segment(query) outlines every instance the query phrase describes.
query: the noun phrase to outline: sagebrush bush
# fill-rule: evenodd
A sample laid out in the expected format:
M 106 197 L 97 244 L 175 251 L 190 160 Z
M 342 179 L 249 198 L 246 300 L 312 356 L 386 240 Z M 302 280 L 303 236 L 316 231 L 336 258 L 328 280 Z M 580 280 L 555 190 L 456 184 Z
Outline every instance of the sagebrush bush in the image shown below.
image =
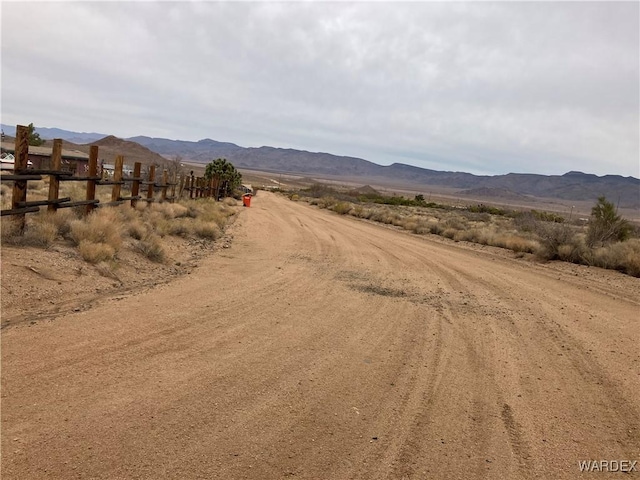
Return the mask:
M 332 206 L 332 210 L 337 213 L 343 215 L 345 215 L 349 213 L 352 208 L 352 205 L 346 202 L 337 202 L 336 204 Z
M 534 225 L 534 231 L 540 240 L 540 245 L 534 254 L 541 259 L 548 260 L 560 259 L 560 255 L 559 248 L 563 245 L 570 245 L 574 240 L 575 236 L 575 232 L 571 226 L 565 223 L 555 223 L 539 221 Z

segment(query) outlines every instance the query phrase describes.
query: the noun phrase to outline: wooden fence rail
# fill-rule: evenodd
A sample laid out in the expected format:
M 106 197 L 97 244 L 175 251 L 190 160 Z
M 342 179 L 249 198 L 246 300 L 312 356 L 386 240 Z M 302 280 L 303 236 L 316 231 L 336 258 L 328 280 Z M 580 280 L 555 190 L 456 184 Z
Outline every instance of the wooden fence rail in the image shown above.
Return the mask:
M 11 208 L 0 210 L 0 216 L 13 216 L 20 233 L 24 230 L 27 213 L 39 212 L 41 207 L 46 206 L 49 212 L 55 212 L 59 209 L 84 206 L 83 214 L 88 215 L 97 207 L 119 205 L 129 201 L 132 208 L 139 202 L 173 202 L 188 191 L 189 198 L 213 197 L 214 192 L 213 183 L 202 177 L 194 177 L 193 172 L 188 176 L 174 174 L 171 180 L 167 169 L 163 170 L 161 176 L 156 178 L 156 165 L 150 165 L 147 178 L 141 177 L 142 166 L 140 162 L 134 162 L 133 176 L 125 177 L 123 173 L 124 156 L 118 155 L 115 160 L 115 167 L 112 179 L 104 179 L 98 173 L 98 146 L 91 146 L 90 150 L 87 177 L 73 176 L 72 172 L 62 171 L 62 139 L 54 139 L 49 170 L 28 168 L 28 142 L 29 138 L 28 127 L 17 125 L 14 156 L 15 160 L 12 173 L 0 175 L 0 181 L 13 183 Z M 60 197 L 60 183 L 69 181 L 86 182 L 86 200 L 71 201 L 71 197 Z M 42 180 L 44 175 L 49 177 L 49 188 L 47 200 L 27 201 L 27 185 L 29 181 Z M 112 185 L 111 202 L 101 202 L 96 197 L 96 186 Z M 131 196 L 122 196 L 122 187 L 126 184 L 130 184 Z M 146 197 L 140 194 L 141 186 L 146 187 Z M 159 199 L 155 197 L 156 188 L 160 194 Z M 180 187 L 176 197 L 176 186 Z

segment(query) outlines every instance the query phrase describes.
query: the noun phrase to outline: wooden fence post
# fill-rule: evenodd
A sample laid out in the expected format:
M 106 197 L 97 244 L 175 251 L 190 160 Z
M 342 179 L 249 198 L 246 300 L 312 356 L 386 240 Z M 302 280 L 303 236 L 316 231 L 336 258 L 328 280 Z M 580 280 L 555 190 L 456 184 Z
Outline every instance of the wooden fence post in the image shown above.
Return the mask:
M 119 183 L 114 183 L 112 190 L 112 196 L 111 201 L 115 202 L 119 200 L 121 191 L 121 183 L 123 175 L 123 171 L 124 157 L 121 155 L 117 155 L 115 160 L 113 181 Z
M 86 201 L 95 200 L 96 184 L 95 178 L 97 177 L 98 169 L 98 153 L 99 147 L 94 145 L 90 147 L 89 161 L 88 170 L 88 174 L 89 180 L 87 181 L 86 194 Z M 93 210 L 95 208 L 95 204 L 92 203 L 85 206 L 85 215 L 89 215 Z
M 161 198 L 161 202 L 165 202 L 166 201 L 168 185 L 168 172 L 165 168 L 163 171 L 162 183 Z
M 141 162 L 135 162 L 134 165 L 133 178 L 134 176 L 133 182 L 132 180 L 131 195 L 133 197 L 137 197 L 139 194 L 140 181 L 141 169 Z M 137 204 L 137 199 L 132 198 L 130 202 L 131 207 L 135 208 Z
M 175 195 L 176 191 L 177 179 L 177 172 L 174 172 L 172 179 L 171 192 L 171 201 L 172 203 L 175 202 L 176 197 Z
M 24 174 L 28 164 L 29 131 L 27 126 L 18 125 L 16 129 L 16 136 L 14 152 L 15 156 L 14 170 L 14 174 Z M 12 209 L 17 209 L 19 204 L 26 201 L 27 187 L 27 180 L 14 180 L 12 196 Z M 16 224 L 21 235 L 24 231 L 26 219 L 24 212 L 15 216 Z
M 152 201 L 154 193 L 155 171 L 155 165 L 151 165 L 149 168 L 149 174 L 148 183 L 149 181 L 147 192 L 147 199 Z
M 182 198 L 183 193 L 184 189 L 185 182 L 185 178 L 183 174 L 181 174 L 180 179 L 179 191 L 178 192 L 179 198 Z
M 50 166 L 52 171 L 61 171 L 62 151 L 62 139 L 54 139 Z M 54 202 L 58 199 L 59 193 L 59 177 L 56 175 L 50 175 L 48 199 L 49 202 Z M 50 203 L 47 208 L 47 211 L 55 213 L 57 209 L 57 203 Z
M 192 170 L 190 177 L 189 197 L 191 199 L 195 198 L 194 197 L 194 186 L 195 178 Z

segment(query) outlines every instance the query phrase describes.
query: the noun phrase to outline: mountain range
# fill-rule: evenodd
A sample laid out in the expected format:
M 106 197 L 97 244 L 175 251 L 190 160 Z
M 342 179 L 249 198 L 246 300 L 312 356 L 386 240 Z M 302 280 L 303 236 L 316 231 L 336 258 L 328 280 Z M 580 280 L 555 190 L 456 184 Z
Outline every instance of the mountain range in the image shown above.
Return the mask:
M 518 197 L 524 195 L 573 201 L 595 201 L 601 194 L 614 201 L 622 208 L 640 209 L 640 180 L 634 177 L 624 177 L 617 175 L 598 176 L 591 174 L 573 171 L 560 175 L 548 175 L 513 173 L 490 176 L 481 176 L 463 172 L 441 171 L 426 169 L 400 163 L 384 166 L 359 158 L 266 146 L 255 148 L 242 147 L 232 143 L 216 141 L 208 138 L 196 142 L 139 136 L 123 139 L 96 133 L 82 133 L 56 129 L 35 128 L 42 138 L 60 138 L 75 143 L 93 142 L 101 147 L 101 151 L 107 148 L 123 155 L 130 161 L 142 161 L 146 163 L 157 163 L 180 156 L 183 160 L 205 164 L 219 157 L 226 158 L 238 168 L 274 172 L 278 172 L 356 178 L 368 183 L 372 181 L 393 181 L 415 186 L 443 186 L 459 189 L 462 194 L 468 193 L 478 196 Z M 2 124 L 4 134 L 10 135 L 16 129 Z

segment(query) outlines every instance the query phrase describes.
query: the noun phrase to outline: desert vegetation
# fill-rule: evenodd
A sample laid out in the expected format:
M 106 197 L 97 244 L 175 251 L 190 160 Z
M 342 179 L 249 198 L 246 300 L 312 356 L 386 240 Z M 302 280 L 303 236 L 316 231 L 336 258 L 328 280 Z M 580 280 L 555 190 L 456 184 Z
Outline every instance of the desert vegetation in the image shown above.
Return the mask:
M 123 249 L 132 250 L 155 262 L 165 262 L 165 254 L 162 237 L 173 236 L 191 239 L 216 240 L 220 237 L 229 219 L 236 211 L 233 207 L 237 202 L 232 198 L 218 203 L 211 198 L 183 199 L 176 203 L 153 203 L 139 202 L 135 208 L 126 204 L 116 207 L 99 208 L 86 217 L 78 208 L 61 209 L 54 213 L 46 212 L 45 206 L 39 213 L 26 215 L 27 223 L 23 234 L 19 236 L 11 217 L 2 217 L 2 242 L 6 244 L 25 245 L 46 248 L 57 242 L 65 242 L 76 247 L 79 254 L 86 261 L 95 264 L 103 262 L 117 262 L 119 252 Z M 47 198 L 48 186 L 46 181 L 35 181 L 28 184 L 30 198 L 35 200 Z M 64 185 L 64 195 L 78 201 L 84 198 L 85 192 L 83 187 L 75 183 Z M 0 191 L 3 208 L 9 208 L 11 191 L 5 184 Z M 102 201 L 109 201 L 109 194 L 107 190 L 100 196 Z
M 588 223 L 568 220 L 558 214 L 549 212 L 508 210 L 485 205 L 454 206 L 427 202 L 421 194 L 412 199 L 399 196 L 385 196 L 369 188 L 363 190 L 339 191 L 326 185 L 316 184 L 307 189 L 288 194 L 292 200 L 302 200 L 337 213 L 395 226 L 419 234 L 434 234 L 451 239 L 456 242 L 463 241 L 510 249 L 520 256 L 529 254 L 538 260 L 559 260 L 617 270 L 640 278 L 640 241 L 638 229 L 616 213 L 615 206 L 602 196 L 594 206 Z

